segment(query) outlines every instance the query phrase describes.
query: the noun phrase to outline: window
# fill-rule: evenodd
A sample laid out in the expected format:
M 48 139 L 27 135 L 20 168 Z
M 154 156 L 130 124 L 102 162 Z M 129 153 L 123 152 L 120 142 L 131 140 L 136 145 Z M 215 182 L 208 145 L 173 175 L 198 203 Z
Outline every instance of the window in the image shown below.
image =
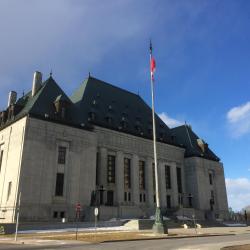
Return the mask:
M 112 190 L 108 190 L 110 191 L 107 191 L 107 201 L 106 205 L 111 206 L 113 206 L 114 192 Z
M 65 213 L 66 212 L 62 211 L 60 213 L 60 218 L 65 218 Z
M 155 180 L 156 182 L 155 177 L 155 165 L 153 162 L 152 166 L 152 170 L 153 182 L 153 187 L 154 191 L 156 187 L 156 183 Z
M 177 167 L 176 169 L 177 173 L 177 179 L 178 193 L 182 193 L 182 179 L 181 168 Z
M 66 147 L 60 146 L 59 145 L 58 152 L 58 164 L 65 164 L 66 160 Z
M 5 151 L 1 150 L 0 151 L 0 173 L 1 171 L 2 164 L 3 158 L 3 152 Z
M 92 121 L 96 119 L 96 113 L 94 112 L 89 112 L 88 117 L 89 115 L 88 120 L 91 121 Z
M 124 188 L 126 189 L 130 189 L 131 187 L 131 160 L 128 158 L 124 158 Z
M 124 201 L 127 201 L 127 192 L 124 192 Z
M 193 198 L 191 194 L 189 194 L 188 199 L 188 204 L 190 208 L 193 207 Z
M 165 165 L 165 179 L 166 189 L 171 189 L 171 179 L 170 170 L 170 166 Z
M 55 211 L 53 213 L 53 218 L 57 218 L 58 217 L 58 213 L 59 212 Z
M 131 193 L 129 192 L 124 192 L 124 201 L 126 202 L 127 201 L 131 201 Z
M 171 208 L 171 196 L 169 195 L 168 194 L 166 198 L 167 204 L 167 208 Z
M 12 182 L 9 182 L 8 185 L 7 197 L 7 201 L 8 201 L 11 194 L 12 184 Z
M 146 202 L 146 194 L 144 193 L 140 193 L 140 202 Z
M 110 124 L 112 123 L 112 117 L 108 116 L 106 118 L 106 122 Z
M 115 183 L 115 156 L 111 155 L 108 155 L 107 173 L 107 182 L 110 183 Z
M 215 191 L 211 190 L 211 194 L 210 203 L 210 210 L 213 211 L 214 209 L 215 200 L 214 197 L 214 192 Z
M 209 181 L 210 185 L 213 185 L 213 177 L 212 173 L 209 173 Z
M 139 161 L 139 189 L 141 190 L 145 190 L 145 162 L 143 161 Z
M 64 180 L 64 174 L 62 173 L 57 173 L 56 180 L 56 186 L 55 195 L 58 196 L 63 196 Z

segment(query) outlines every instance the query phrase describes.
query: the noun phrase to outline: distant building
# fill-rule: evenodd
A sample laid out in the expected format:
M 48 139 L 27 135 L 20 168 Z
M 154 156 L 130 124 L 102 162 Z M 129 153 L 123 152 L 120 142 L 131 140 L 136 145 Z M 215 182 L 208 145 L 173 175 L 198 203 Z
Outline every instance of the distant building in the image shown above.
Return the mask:
M 155 208 L 155 180 L 153 166 L 152 120 L 151 109 L 140 96 L 91 77 L 87 78 L 72 96 L 68 97 L 51 76 L 43 83 L 41 73 L 35 72 L 31 91 L 18 99 L 15 91 L 10 93 L 7 109 L 0 113 L 0 222 L 15 222 L 18 202 L 18 195 L 21 191 L 21 199 L 20 221 L 49 221 L 64 218 L 74 221 L 76 210 L 76 204 L 80 203 L 82 207 L 81 219 L 92 220 L 94 206 L 100 206 L 100 219 L 141 217 L 153 215 Z M 189 216 L 195 213 L 197 217 L 202 219 L 223 218 L 227 216 L 228 208 L 223 166 L 218 157 L 209 149 L 208 145 L 193 132 L 190 126 L 186 125 L 171 129 L 156 115 L 157 143 L 158 151 L 160 191 L 160 200 L 163 214 L 183 214 Z

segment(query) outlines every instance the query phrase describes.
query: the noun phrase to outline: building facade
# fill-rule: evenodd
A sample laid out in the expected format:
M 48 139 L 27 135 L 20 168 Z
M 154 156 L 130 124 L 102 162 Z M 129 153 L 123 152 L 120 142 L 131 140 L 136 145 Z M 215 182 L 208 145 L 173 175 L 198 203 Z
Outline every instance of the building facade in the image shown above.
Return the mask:
M 76 215 L 76 205 L 80 204 L 82 208 L 80 215 L 80 220 L 93 220 L 93 207 L 98 206 L 100 213 L 100 219 L 123 218 L 136 218 L 147 217 L 153 214 L 155 210 L 155 182 L 153 156 L 151 109 L 140 96 L 114 86 L 89 76 L 71 97 L 67 96 L 51 76 L 43 83 L 41 73 L 35 72 L 31 91 L 17 100 L 15 91 L 10 92 L 7 109 L 0 113 L 0 222 L 12 222 L 16 220 L 17 209 L 20 199 L 20 221 L 45 221 L 58 220 L 65 218 L 70 221 L 74 220 Z M 190 216 L 194 214 L 201 219 L 226 218 L 228 209 L 223 166 L 218 157 L 209 149 L 208 145 L 193 132 L 190 126 L 186 125 L 171 129 L 157 116 L 156 117 L 160 201 L 163 214 L 170 216 L 174 214 L 184 214 Z

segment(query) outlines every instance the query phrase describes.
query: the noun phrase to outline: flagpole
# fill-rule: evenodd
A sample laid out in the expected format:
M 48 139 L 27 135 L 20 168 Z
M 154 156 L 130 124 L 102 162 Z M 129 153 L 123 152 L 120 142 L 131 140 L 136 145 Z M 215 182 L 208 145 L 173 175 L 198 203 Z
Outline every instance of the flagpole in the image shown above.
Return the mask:
M 153 138 L 154 158 L 154 164 L 155 178 L 156 204 L 155 221 L 153 227 L 153 232 L 159 234 L 161 234 L 166 233 L 166 229 L 164 230 L 163 220 L 162 217 L 160 205 L 159 185 L 158 165 L 157 158 L 157 154 L 156 135 L 155 114 L 155 110 L 154 99 L 155 98 L 154 93 L 154 73 L 152 67 L 153 58 L 152 55 L 152 45 L 150 40 L 150 54 L 151 82 L 151 88 L 152 106 L 152 110 L 153 130 Z

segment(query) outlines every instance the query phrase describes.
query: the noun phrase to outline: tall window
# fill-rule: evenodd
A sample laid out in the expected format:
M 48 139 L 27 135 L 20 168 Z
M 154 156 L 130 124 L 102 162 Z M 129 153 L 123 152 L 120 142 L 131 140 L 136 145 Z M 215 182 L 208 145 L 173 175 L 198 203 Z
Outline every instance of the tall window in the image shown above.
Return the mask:
M 209 174 L 209 181 L 210 185 L 213 185 L 213 176 L 211 172 Z
M 191 194 L 189 194 L 188 199 L 188 203 L 189 207 L 193 207 L 193 198 Z
M 170 170 L 170 166 L 165 165 L 165 179 L 166 189 L 171 189 L 171 179 Z
M 64 174 L 62 173 L 57 173 L 56 180 L 56 184 L 55 195 L 58 196 L 63 196 L 64 180 Z
M 7 201 L 8 201 L 11 194 L 12 184 L 12 182 L 9 182 L 8 184 L 7 197 Z
M 108 155 L 107 170 L 107 182 L 110 183 L 115 183 L 115 156 L 112 155 Z
M 145 162 L 143 161 L 139 161 L 139 189 L 141 190 L 145 190 Z
M 176 169 L 177 173 L 177 179 L 178 193 L 182 193 L 182 179 L 181 168 L 177 167 Z
M 65 164 L 66 160 L 66 147 L 60 146 L 59 145 L 58 152 L 58 164 Z
M 5 151 L 1 150 L 0 151 L 0 173 L 1 171 L 2 164 L 3 158 L 3 152 Z
M 155 173 L 155 165 L 153 162 L 152 166 L 152 170 L 153 182 L 153 188 L 155 191 L 156 186 Z
M 128 158 L 124 158 L 124 188 L 126 189 L 130 189 L 131 187 L 131 160 Z
M 171 196 L 169 195 L 166 196 L 167 208 L 171 208 Z

